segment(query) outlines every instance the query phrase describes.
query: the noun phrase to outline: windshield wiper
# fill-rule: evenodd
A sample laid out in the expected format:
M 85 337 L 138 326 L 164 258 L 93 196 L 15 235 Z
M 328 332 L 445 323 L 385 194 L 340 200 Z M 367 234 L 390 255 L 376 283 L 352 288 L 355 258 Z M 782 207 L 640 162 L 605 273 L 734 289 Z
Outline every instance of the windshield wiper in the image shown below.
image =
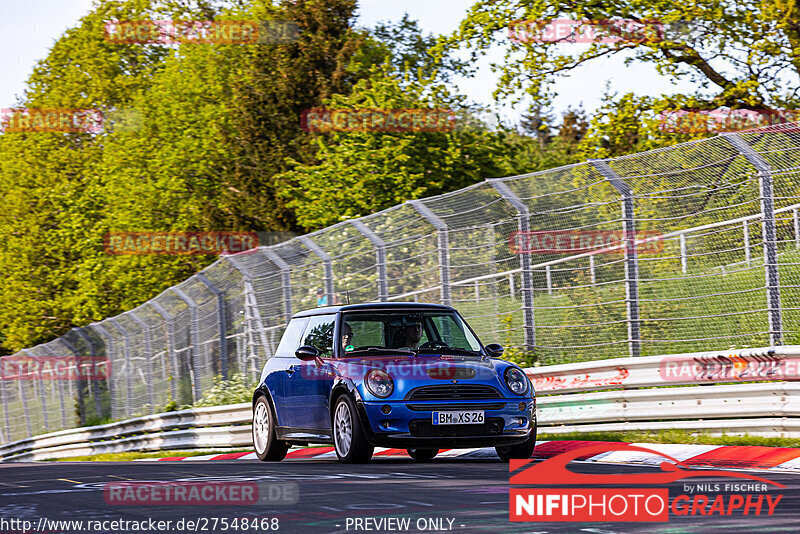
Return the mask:
M 395 354 L 412 355 L 416 355 L 412 349 L 399 349 L 379 347 L 369 347 L 358 349 L 345 353 L 345 358 L 349 355 L 366 352 L 369 353 L 382 353 Z
M 471 350 L 454 347 L 441 346 L 439 347 L 427 347 L 416 349 L 418 353 L 426 352 L 443 353 L 451 353 L 461 355 L 465 355 L 479 357 L 483 358 L 483 354 L 478 351 Z

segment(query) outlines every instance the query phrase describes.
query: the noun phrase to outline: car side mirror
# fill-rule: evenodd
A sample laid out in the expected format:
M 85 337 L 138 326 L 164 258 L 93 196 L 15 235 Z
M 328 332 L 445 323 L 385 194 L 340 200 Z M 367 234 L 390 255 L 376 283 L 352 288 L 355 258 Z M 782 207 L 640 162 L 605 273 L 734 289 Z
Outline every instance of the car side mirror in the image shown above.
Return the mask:
M 319 357 L 319 350 L 312 346 L 300 346 L 295 352 L 295 356 L 299 359 L 303 361 L 316 361 Z
M 501 344 L 493 343 L 485 346 L 486 351 L 490 357 L 495 358 L 501 358 L 504 352 L 504 348 Z

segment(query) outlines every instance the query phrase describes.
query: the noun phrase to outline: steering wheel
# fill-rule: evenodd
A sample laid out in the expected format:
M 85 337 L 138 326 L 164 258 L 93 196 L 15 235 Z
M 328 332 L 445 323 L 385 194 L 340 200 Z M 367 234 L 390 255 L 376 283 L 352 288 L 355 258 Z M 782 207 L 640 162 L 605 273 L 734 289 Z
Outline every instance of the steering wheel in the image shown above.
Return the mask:
M 420 346 L 420 348 L 441 348 L 450 347 L 445 342 L 441 341 L 428 341 Z

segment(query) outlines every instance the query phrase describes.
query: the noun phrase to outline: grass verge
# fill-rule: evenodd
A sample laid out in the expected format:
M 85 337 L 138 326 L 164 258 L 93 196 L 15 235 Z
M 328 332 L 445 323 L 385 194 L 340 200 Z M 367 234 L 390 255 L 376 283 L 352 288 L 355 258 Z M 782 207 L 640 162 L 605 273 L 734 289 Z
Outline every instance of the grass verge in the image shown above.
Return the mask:
M 66 458 L 45 460 L 46 461 L 62 461 L 67 462 L 90 461 L 128 461 L 138 459 L 158 458 L 167 457 L 182 457 L 208 455 L 242 452 L 252 452 L 252 449 L 240 448 L 242 449 L 216 450 L 199 450 L 177 451 L 173 450 L 157 452 L 132 452 L 110 453 L 88 456 L 78 456 Z

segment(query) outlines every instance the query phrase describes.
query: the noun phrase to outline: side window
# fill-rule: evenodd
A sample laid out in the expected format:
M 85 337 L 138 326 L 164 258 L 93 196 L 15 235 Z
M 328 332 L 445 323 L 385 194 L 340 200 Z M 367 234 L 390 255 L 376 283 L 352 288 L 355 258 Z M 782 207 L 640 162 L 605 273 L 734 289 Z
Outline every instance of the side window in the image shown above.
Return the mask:
M 299 318 L 291 320 L 285 331 L 277 348 L 274 357 L 294 357 L 296 349 L 300 346 L 300 341 L 303 334 L 309 321 L 309 318 Z
M 333 348 L 333 332 L 335 319 L 335 315 L 324 315 L 320 316 L 311 317 L 306 328 L 301 345 L 313 346 L 319 350 L 322 357 L 331 357 Z

